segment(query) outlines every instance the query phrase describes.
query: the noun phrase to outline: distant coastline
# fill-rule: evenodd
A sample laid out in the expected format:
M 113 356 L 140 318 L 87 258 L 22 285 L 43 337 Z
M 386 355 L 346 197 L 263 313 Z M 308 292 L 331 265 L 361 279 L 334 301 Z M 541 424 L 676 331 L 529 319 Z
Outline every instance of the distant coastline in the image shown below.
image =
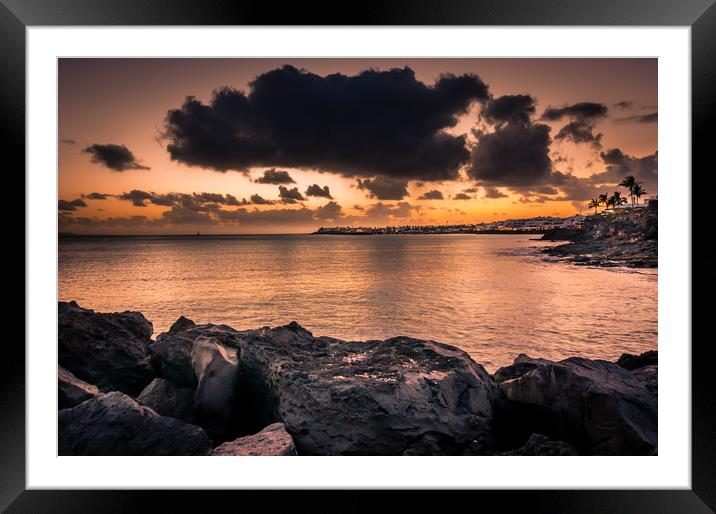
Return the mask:
M 464 234 L 491 234 L 514 235 L 526 234 L 537 235 L 543 235 L 547 230 L 534 230 L 526 229 L 504 230 L 497 229 L 485 230 L 456 230 L 452 231 L 448 230 L 440 231 L 418 230 L 408 231 L 385 231 L 378 229 L 358 232 L 329 229 L 316 231 L 311 235 L 341 235 L 360 236 L 383 235 L 431 235 Z
M 319 235 L 372 235 L 395 234 L 539 234 L 558 229 L 580 229 L 586 216 L 576 215 L 564 218 L 550 217 L 538 217 L 523 219 L 513 219 L 488 223 L 468 224 L 436 225 L 413 225 L 370 227 L 353 227 L 349 226 L 321 227 L 312 234 Z

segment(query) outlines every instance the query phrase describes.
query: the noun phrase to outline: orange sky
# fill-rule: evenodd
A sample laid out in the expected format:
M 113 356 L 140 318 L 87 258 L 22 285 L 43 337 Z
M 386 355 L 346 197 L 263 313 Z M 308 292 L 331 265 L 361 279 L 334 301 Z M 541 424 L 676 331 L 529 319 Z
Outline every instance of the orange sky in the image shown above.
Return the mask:
M 431 87 L 442 73 L 476 73 L 488 87 L 492 99 L 505 95 L 530 95 L 536 100 L 532 123 L 543 123 L 551 127 L 549 152 L 552 170 L 586 179 L 609 169 L 602 154 L 617 147 L 625 157 L 623 170 L 643 170 L 642 159 L 657 151 L 657 122 L 639 122 L 638 117 L 657 112 L 657 61 L 653 59 L 407 59 L 59 59 L 59 201 L 77 202 L 72 206 L 60 203 L 60 232 L 109 234 L 232 233 L 271 233 L 310 232 L 321 226 L 343 225 L 467 223 L 543 215 L 567 216 L 586 209 L 586 201 L 556 186 L 548 195 L 469 179 L 466 164 L 460 167 L 458 179 L 441 181 L 407 180 L 407 194 L 401 199 L 370 198 L 367 190 L 356 187 L 356 178 L 367 179 L 366 173 L 356 177 L 342 169 L 323 170 L 277 165 L 248 166 L 242 171 L 216 171 L 206 166 L 191 166 L 169 158 L 164 121 L 169 109 L 179 109 L 189 94 L 204 104 L 210 104 L 212 91 L 225 85 L 249 93 L 249 82 L 259 75 L 288 64 L 323 77 L 337 72 L 351 77 L 366 69 L 381 70 L 408 67 L 415 71 L 415 79 Z M 254 182 L 267 168 L 287 171 L 295 182 L 286 186 L 296 187 L 305 199 L 296 203 L 265 205 L 202 204 L 200 218 L 161 218 L 171 207 L 147 201 L 141 206 L 119 197 L 135 189 L 151 195 L 206 193 L 231 194 L 240 201 L 255 194 L 277 203 L 279 185 Z M 539 120 L 546 107 L 564 107 L 582 102 L 601 103 L 609 112 L 592 123 L 593 134 L 602 133 L 599 145 L 555 138 L 570 119 Z M 125 145 L 143 169 L 112 170 L 101 162 L 94 162 L 86 147 L 109 144 Z M 474 101 L 455 126 L 444 130 L 455 137 L 466 133 L 468 148 L 480 143 L 481 134 L 474 134 L 472 129 L 497 130 L 479 119 L 484 104 Z M 305 195 L 306 188 L 311 185 L 327 186 L 341 214 L 318 214 L 330 199 Z M 485 185 L 499 187 L 502 198 L 485 198 Z M 419 199 L 423 193 L 434 190 L 442 192 L 443 200 Z M 655 181 L 646 183 L 649 196 L 657 194 Z M 467 188 L 470 200 L 452 199 Z M 605 180 L 590 182 L 615 191 Z M 86 198 L 91 193 L 103 193 L 104 200 Z M 264 216 L 256 215 L 256 211 L 282 211 Z M 628 107 L 618 108 L 618 102 L 630 102 Z M 217 209 L 230 214 L 222 217 L 216 214 Z M 232 218 L 232 211 L 242 210 Z

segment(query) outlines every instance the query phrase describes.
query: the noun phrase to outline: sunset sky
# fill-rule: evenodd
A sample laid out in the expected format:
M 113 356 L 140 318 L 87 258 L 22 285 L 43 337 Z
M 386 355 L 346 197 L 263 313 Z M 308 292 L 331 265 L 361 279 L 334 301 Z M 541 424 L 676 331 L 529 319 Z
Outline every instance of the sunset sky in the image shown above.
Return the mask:
M 587 211 L 586 202 L 601 193 L 616 191 L 623 175 L 635 175 L 650 196 L 657 194 L 657 59 L 419 59 L 59 59 L 59 229 L 63 232 L 95 234 L 281 233 L 310 232 L 321 226 L 469 223 L 538 216 L 565 216 Z

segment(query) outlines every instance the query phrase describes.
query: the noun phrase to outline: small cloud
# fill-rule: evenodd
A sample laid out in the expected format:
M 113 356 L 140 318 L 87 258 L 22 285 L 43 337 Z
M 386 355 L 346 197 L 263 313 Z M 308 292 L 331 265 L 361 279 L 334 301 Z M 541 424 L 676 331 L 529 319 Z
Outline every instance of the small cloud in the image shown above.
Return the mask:
M 366 180 L 357 179 L 357 187 L 361 190 L 368 190 L 370 198 L 375 198 L 381 200 L 400 200 L 408 195 L 407 186 L 408 180 L 390 178 L 388 177 L 378 176 L 372 179 L 364 179 Z
M 295 188 L 289 189 L 283 186 L 279 186 L 279 196 L 282 203 L 287 204 L 293 204 L 300 201 L 304 201 L 305 199 L 296 186 Z
M 332 219 L 334 220 L 340 218 L 343 214 L 341 206 L 334 201 L 331 201 L 323 206 L 316 209 L 315 214 L 316 218 L 321 219 Z
M 621 123 L 631 122 L 638 123 L 656 123 L 658 120 L 658 111 L 650 113 L 619 118 L 614 121 Z
M 614 108 L 618 109 L 619 110 L 627 110 L 632 108 L 633 106 L 633 102 L 628 100 L 623 100 L 625 101 L 620 101 L 613 104 Z
M 274 200 L 265 199 L 265 198 L 258 194 L 253 194 L 250 198 L 250 203 L 257 205 L 272 205 L 276 203 Z
M 128 193 L 124 193 L 118 196 L 119 200 L 131 201 L 134 206 L 141 207 L 146 207 L 145 200 L 152 200 L 155 196 L 145 191 L 137 190 L 133 190 Z
M 473 197 L 465 193 L 458 193 L 453 196 L 453 199 L 458 200 L 471 200 Z
M 59 141 L 63 144 L 70 145 L 75 145 L 77 144 L 75 140 L 73 139 L 62 139 Z
M 307 196 L 322 197 L 330 199 L 334 199 L 333 198 L 330 193 L 329 187 L 325 186 L 322 188 L 316 184 L 311 184 L 305 192 L 306 197 Z
M 83 198 L 91 200 L 105 200 L 111 196 L 113 195 L 108 194 L 95 192 L 90 193 L 85 195 L 82 195 Z
M 443 194 L 441 191 L 437 190 L 432 190 L 425 193 L 418 198 L 420 200 L 443 200 L 444 198 Z
M 76 211 L 80 207 L 87 207 L 87 204 L 81 199 L 77 199 L 70 201 L 60 199 L 58 202 L 58 210 L 67 212 L 70 211 Z
M 508 196 L 502 192 L 497 188 L 493 187 L 484 187 L 484 197 L 487 198 L 494 199 L 505 198 Z
M 274 185 L 295 183 L 295 181 L 290 175 L 287 171 L 279 170 L 272 168 L 264 171 L 262 176 L 256 179 L 254 182 L 264 184 L 270 184 Z
M 120 172 L 133 169 L 140 170 L 149 170 L 150 168 L 141 164 L 130 150 L 125 145 L 109 144 L 94 144 L 83 149 L 83 152 L 91 155 L 91 161 L 104 166 L 114 171 Z

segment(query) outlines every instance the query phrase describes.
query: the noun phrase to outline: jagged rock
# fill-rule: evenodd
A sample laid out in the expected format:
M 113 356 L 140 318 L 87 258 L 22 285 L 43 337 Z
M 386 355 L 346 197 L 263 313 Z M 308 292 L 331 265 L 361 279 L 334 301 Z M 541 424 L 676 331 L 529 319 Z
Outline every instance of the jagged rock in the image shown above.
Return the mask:
M 658 365 L 646 365 L 631 371 L 632 376 L 649 390 L 652 394 L 657 395 L 658 393 Z
M 637 355 L 627 353 L 623 353 L 616 362 L 620 366 L 629 370 L 634 370 L 641 367 L 649 365 L 658 365 L 658 351 L 654 350 L 650 350 Z
M 489 375 L 464 352 L 449 345 L 401 337 L 380 341 L 346 342 L 324 337 L 317 338 L 294 322 L 284 327 L 244 333 L 241 337 L 240 360 L 242 413 L 252 413 L 259 428 L 275 421 L 283 421 L 301 455 L 375 455 L 479 453 L 490 442 L 493 404 L 497 391 Z
M 572 256 L 572 262 L 582 265 L 605 266 L 609 267 L 619 265 L 642 268 L 658 266 L 658 214 L 647 209 L 632 209 L 622 212 L 614 212 L 607 215 L 593 215 L 585 218 L 581 229 L 574 231 L 558 229 L 546 233 L 542 239 L 547 240 L 567 240 L 572 242 L 541 250 L 549 255 L 561 257 Z
M 187 318 L 182 315 L 173 323 L 169 330 L 170 333 L 173 333 L 185 331 L 195 327 L 196 325 L 192 320 Z
M 516 378 L 537 367 L 541 363 L 547 363 L 552 362 L 545 359 L 532 358 L 525 354 L 521 354 L 514 360 L 513 365 L 500 368 L 493 374 L 493 380 L 498 384 L 506 380 Z
M 657 446 L 657 398 L 628 371 L 611 362 L 572 357 L 559 362 L 531 360 L 536 365 L 522 374 L 514 373 L 509 370 L 499 370 L 499 374 L 506 376 L 517 375 L 498 384 L 506 400 L 505 408 L 509 421 L 506 425 L 511 425 L 566 441 L 576 447 L 580 454 L 623 455 L 644 455 L 654 451 Z M 517 366 L 524 368 L 524 359 Z
M 292 456 L 296 455 L 296 449 L 291 435 L 287 433 L 282 423 L 275 423 L 270 425 L 256 434 L 239 438 L 222 444 L 213 450 L 212 455 L 217 456 Z
M 235 429 L 234 419 L 237 405 L 238 369 L 236 350 L 222 346 L 215 337 L 201 337 L 195 340 L 191 354 L 193 367 L 198 380 L 198 384 L 194 398 L 195 415 L 198 423 L 215 439 L 221 439 L 231 434 Z
M 499 455 L 508 456 L 573 456 L 578 454 L 574 447 L 563 441 L 555 441 L 541 434 L 532 434 L 525 444 L 514 450 L 499 453 Z
M 204 324 L 206 325 L 196 325 L 183 331 L 162 333 L 157 338 L 155 343 L 150 347 L 151 361 L 162 377 L 172 381 L 184 387 L 196 387 L 197 379 L 192 363 L 191 353 L 195 340 L 200 337 L 215 337 L 221 345 L 238 348 L 237 336 L 241 333 L 226 325 Z
M 172 418 L 161 416 L 151 409 L 142 405 L 128 396 L 120 392 L 109 392 L 86 401 L 72 408 L 59 411 L 58 415 L 59 441 L 59 455 L 102 455 L 106 456 L 123 455 L 208 455 L 211 450 L 211 440 L 201 428 Z
M 58 367 L 58 408 L 61 409 L 72 407 L 86 400 L 96 396 L 101 393 L 98 388 L 79 379 L 66 369 Z
M 140 312 L 100 313 L 79 307 L 76 302 L 59 302 L 58 313 L 58 342 L 59 364 L 71 372 L 78 378 L 93 384 L 103 391 L 118 390 L 135 396 L 154 378 L 155 374 L 149 360 L 148 348 L 152 332 L 152 325 Z
M 163 416 L 172 417 L 190 423 L 196 423 L 194 412 L 194 389 L 189 387 L 182 387 L 164 379 L 156 378 L 145 388 L 137 398 L 138 401 L 144 405 L 151 408 L 159 414 Z

